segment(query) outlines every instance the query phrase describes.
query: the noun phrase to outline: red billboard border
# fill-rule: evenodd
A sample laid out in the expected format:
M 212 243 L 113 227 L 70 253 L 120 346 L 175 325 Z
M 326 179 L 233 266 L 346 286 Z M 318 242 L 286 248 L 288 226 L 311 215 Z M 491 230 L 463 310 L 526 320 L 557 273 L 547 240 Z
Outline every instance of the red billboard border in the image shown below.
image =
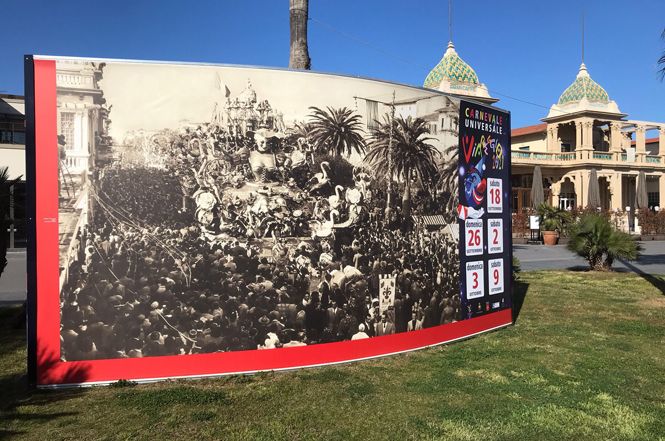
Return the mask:
M 34 146 L 28 146 L 28 165 L 34 164 L 34 170 L 28 170 L 34 181 L 34 251 L 28 259 L 28 307 L 30 318 L 28 367 L 30 380 L 39 387 L 107 384 L 121 379 L 145 382 L 171 378 L 216 376 L 311 367 L 380 357 L 460 340 L 512 324 L 512 309 L 507 309 L 474 318 L 421 330 L 368 339 L 271 350 L 253 350 L 190 355 L 64 362 L 60 358 L 60 312 L 59 289 L 57 111 L 55 60 L 26 58 L 26 83 L 28 130 L 34 125 L 34 138 L 28 136 L 28 143 L 34 139 Z

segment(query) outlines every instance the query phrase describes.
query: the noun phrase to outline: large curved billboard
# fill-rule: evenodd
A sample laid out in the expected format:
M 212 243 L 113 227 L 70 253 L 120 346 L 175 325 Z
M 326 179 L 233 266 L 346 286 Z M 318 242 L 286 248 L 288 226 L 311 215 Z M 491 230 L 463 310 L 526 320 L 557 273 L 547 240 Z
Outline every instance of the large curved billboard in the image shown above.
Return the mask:
M 236 66 L 160 63 L 43 57 L 26 57 L 29 180 L 34 197 L 29 265 L 30 376 L 39 385 L 108 383 L 122 379 L 138 381 L 286 369 L 350 361 L 396 353 L 456 340 L 511 324 L 510 139 L 509 113 L 434 91 L 386 82 L 331 74 Z

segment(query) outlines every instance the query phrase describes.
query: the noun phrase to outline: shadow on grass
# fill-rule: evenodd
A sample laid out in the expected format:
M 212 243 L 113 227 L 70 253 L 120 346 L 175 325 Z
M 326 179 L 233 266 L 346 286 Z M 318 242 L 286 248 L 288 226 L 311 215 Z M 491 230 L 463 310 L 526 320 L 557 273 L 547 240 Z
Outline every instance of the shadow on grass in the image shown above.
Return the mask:
M 661 294 L 665 295 L 665 280 L 648 273 L 639 268 L 628 261 L 621 259 L 616 260 L 625 266 L 625 268 L 615 268 L 613 267 L 611 271 L 617 273 L 635 273 L 644 279 L 661 292 Z M 567 268 L 567 270 L 577 272 L 587 272 L 591 270 L 588 266 L 572 266 Z
M 576 266 L 572 266 L 565 268 L 565 270 L 575 272 L 586 272 L 590 271 L 588 265 L 574 265 Z
M 659 290 L 661 294 L 665 295 L 665 281 L 648 273 L 645 272 L 639 268 L 627 261 L 620 259 L 620 262 L 624 265 L 631 271 L 638 275 L 648 282 L 653 286 Z
M 7 439 L 25 433 L 30 429 L 20 430 L 25 426 L 30 426 L 30 421 L 38 424 L 59 418 L 73 416 L 78 412 L 58 412 L 53 410 L 54 403 L 74 398 L 85 392 L 82 388 L 55 391 L 39 390 L 29 386 L 25 365 L 16 363 L 12 365 L 10 360 L 16 358 L 26 347 L 24 309 L 19 307 L 0 308 L 0 360 L 4 360 L 3 367 L 7 374 L 0 376 L 0 419 L 3 423 L 0 433 L 0 439 Z M 62 374 L 62 378 L 73 378 L 84 381 L 87 375 L 87 371 L 78 367 L 66 369 Z M 53 357 L 39 354 L 38 358 L 42 364 L 42 369 L 52 367 Z M 31 406 L 30 412 L 23 412 L 21 406 Z M 40 406 L 44 409 L 35 408 Z
M 526 297 L 529 286 L 529 284 L 521 280 L 516 280 L 513 285 L 513 310 L 512 308 L 513 315 L 513 324 L 516 323 Z

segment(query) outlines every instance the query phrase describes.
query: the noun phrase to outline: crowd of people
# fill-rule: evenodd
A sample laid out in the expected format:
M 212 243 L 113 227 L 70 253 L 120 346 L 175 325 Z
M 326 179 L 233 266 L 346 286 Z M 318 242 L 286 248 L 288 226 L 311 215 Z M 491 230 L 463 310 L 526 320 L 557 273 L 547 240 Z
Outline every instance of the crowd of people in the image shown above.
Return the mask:
M 459 260 L 456 241 L 443 233 L 402 227 L 398 206 L 386 217 L 380 191 L 362 187 L 366 176 L 353 172 L 357 185 L 325 192 L 314 191 L 316 183 L 294 183 L 283 177 L 283 186 L 264 186 L 242 197 L 217 182 L 203 182 L 197 166 L 203 162 L 180 159 L 177 167 L 164 169 L 117 164 L 98 171 L 91 189 L 92 216 L 75 238 L 76 250 L 62 294 L 62 356 L 67 360 L 136 357 L 274 348 L 359 339 L 418 330 L 462 319 L 459 291 Z M 396 281 L 394 301 L 387 307 L 379 302 L 379 279 L 388 274 Z M 189 169 L 193 169 L 195 185 L 187 187 Z

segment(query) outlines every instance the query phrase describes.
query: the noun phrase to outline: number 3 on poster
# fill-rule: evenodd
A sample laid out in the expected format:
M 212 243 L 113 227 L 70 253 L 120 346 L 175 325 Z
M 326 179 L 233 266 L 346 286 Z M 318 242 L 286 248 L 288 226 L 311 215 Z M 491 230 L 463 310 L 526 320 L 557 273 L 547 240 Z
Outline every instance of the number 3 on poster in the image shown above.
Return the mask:
M 466 262 L 466 295 L 467 299 L 472 299 L 482 297 L 484 296 L 484 261 L 478 261 L 474 262 Z

